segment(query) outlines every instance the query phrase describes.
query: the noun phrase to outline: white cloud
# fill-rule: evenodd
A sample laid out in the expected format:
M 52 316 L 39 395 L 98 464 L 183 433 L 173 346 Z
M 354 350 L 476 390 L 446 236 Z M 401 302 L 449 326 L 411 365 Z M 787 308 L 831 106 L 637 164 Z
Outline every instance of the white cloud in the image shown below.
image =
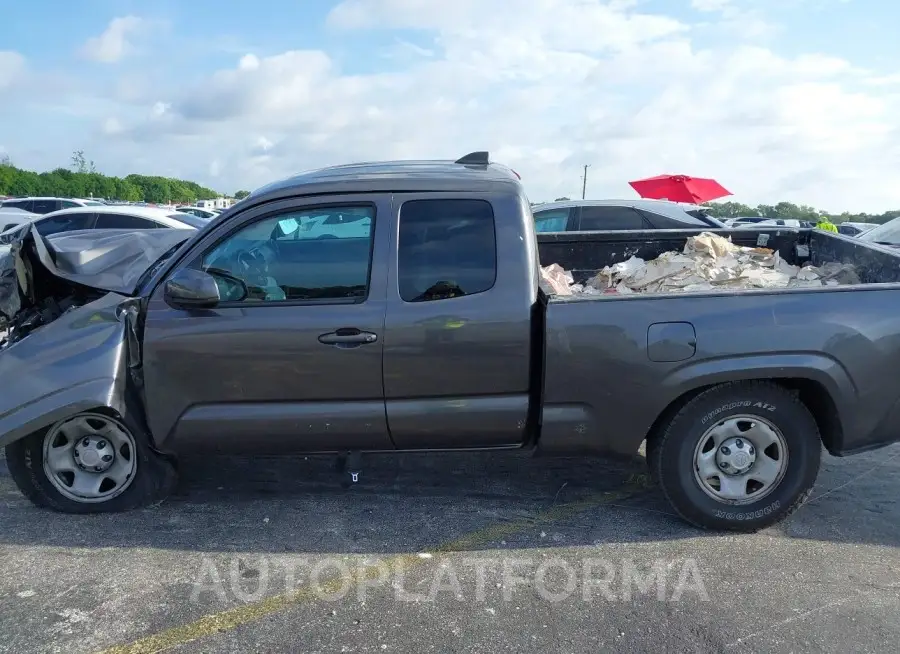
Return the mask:
M 702 12 L 711 12 L 720 11 L 731 5 L 731 0 L 690 0 L 691 7 L 696 10 Z
M 19 53 L 12 51 L 0 51 L 0 89 L 10 86 L 20 78 L 25 68 L 25 58 Z
M 123 131 L 123 127 L 120 121 L 114 117 L 110 117 L 105 119 L 102 126 L 102 133 L 106 135 L 115 135 L 120 133 Z
M 106 125 L 103 152 L 91 155 L 126 172 L 168 172 L 229 191 L 256 186 L 303 169 L 352 161 L 392 158 L 453 157 L 482 148 L 520 172 L 533 201 L 580 194 L 581 165 L 590 163 L 588 197 L 633 196 L 627 180 L 671 171 L 718 178 L 738 200 L 753 203 L 792 200 L 835 210 L 880 210 L 900 206 L 900 189 L 893 180 L 900 174 L 900 100 L 886 72 L 872 73 L 833 53 L 779 54 L 753 33 L 738 39 L 709 40 L 708 33 L 668 16 L 642 13 L 646 4 L 629 0 L 607 3 L 591 0 L 534 0 L 512 12 L 508 0 L 457 0 L 447 4 L 426 0 L 347 0 L 332 11 L 326 24 L 339 35 L 366 30 L 413 29 L 415 36 L 385 74 L 347 74 L 328 52 L 298 49 L 271 56 L 244 54 L 233 65 L 183 87 L 154 84 L 150 98 L 134 89 L 122 97 L 140 98 L 129 106 L 98 111 L 95 125 Z M 733 4 L 722 3 L 711 20 L 737 20 Z
M 251 53 L 243 56 L 239 62 L 238 68 L 241 70 L 255 70 L 259 68 L 260 63 L 259 58 L 255 55 Z
M 538 40 L 527 45 L 577 52 L 599 52 L 633 46 L 686 30 L 687 26 L 674 18 L 628 11 L 624 4 L 577 0 L 532 0 L 529 4 L 512 10 L 508 0 L 457 0 L 439 5 L 432 0 L 345 0 L 330 12 L 327 24 L 338 29 L 397 28 L 438 31 L 449 58 L 464 57 L 477 40 L 478 46 L 502 56 L 504 43 Z
M 151 115 L 158 118 L 162 116 L 170 109 L 171 105 L 169 103 L 159 102 L 155 102 L 151 110 Z
M 133 47 L 131 37 L 145 26 L 145 21 L 135 16 L 126 16 L 112 19 L 105 31 L 98 36 L 89 38 L 80 51 L 83 57 L 93 61 L 103 63 L 115 63 L 119 61 L 131 51 Z

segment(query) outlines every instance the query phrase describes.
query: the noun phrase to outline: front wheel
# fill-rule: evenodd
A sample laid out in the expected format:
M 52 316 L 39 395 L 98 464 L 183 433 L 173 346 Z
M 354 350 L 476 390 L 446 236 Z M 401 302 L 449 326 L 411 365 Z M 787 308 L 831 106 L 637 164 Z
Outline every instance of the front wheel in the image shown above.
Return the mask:
M 804 404 L 790 391 L 771 382 L 747 381 L 719 385 L 701 393 L 685 404 L 648 444 L 648 462 L 665 495 L 678 514 L 690 523 L 703 528 L 752 532 L 783 520 L 808 498 L 817 477 L 821 458 L 821 442 L 816 422 Z
M 168 494 L 174 486 L 176 477 L 173 463 L 150 448 L 148 435 L 135 421 L 125 420 L 102 411 L 79 413 L 61 420 L 48 428 L 7 446 L 6 457 L 10 474 L 22 493 L 36 505 L 68 513 L 94 513 L 124 511 L 145 505 Z

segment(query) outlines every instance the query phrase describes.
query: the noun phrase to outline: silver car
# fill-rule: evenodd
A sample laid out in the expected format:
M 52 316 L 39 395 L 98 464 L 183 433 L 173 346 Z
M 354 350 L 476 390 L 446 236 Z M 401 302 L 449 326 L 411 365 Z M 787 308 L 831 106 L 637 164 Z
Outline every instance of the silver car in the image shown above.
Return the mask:
M 575 200 L 556 202 L 538 205 L 532 208 L 537 232 L 645 230 L 660 229 L 725 229 L 725 224 L 709 215 L 707 207 L 661 200 L 636 199 L 632 200 L 601 200 L 597 201 Z

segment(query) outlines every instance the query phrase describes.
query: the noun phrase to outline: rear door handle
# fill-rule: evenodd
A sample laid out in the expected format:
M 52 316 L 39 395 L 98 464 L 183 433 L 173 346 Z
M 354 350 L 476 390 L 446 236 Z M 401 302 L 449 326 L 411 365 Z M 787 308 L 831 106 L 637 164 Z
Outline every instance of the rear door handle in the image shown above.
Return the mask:
M 350 347 L 373 343 L 377 341 L 377 335 L 374 333 L 362 331 L 356 328 L 342 328 L 332 332 L 323 334 L 318 337 L 319 342 L 326 345 L 332 345 L 340 347 Z

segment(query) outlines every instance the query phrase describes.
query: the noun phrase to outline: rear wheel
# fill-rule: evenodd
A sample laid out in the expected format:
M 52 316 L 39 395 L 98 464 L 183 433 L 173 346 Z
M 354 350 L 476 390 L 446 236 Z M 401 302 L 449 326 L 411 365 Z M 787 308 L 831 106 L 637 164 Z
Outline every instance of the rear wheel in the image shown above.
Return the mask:
M 69 513 L 92 513 L 121 511 L 136 508 L 165 497 L 173 489 L 176 477 L 173 463 L 150 448 L 148 435 L 137 423 L 100 411 L 79 413 L 61 420 L 50 427 L 7 446 L 6 457 L 11 476 L 25 496 L 37 505 Z
M 685 520 L 703 528 L 752 531 L 777 523 L 795 510 L 808 498 L 818 473 L 821 455 L 821 442 L 816 423 L 809 411 L 790 391 L 771 382 L 747 381 L 719 385 L 701 393 L 686 403 L 648 444 L 648 460 L 652 471 L 672 506 Z

